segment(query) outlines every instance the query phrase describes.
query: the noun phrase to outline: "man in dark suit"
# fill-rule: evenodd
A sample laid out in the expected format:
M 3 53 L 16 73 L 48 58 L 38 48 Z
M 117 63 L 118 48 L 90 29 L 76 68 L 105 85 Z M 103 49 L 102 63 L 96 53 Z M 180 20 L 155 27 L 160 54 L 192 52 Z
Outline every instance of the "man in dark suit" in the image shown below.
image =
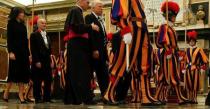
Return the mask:
M 102 18 L 103 10 L 103 4 L 101 1 L 97 0 L 92 3 L 92 10 L 91 14 L 87 15 L 85 18 L 86 23 L 89 24 L 94 24 L 98 25 L 99 29 L 99 32 L 94 30 L 89 33 L 90 38 L 91 46 L 93 53 L 93 57 L 91 62 L 93 62 L 92 64 L 92 68 L 93 72 L 95 71 L 97 78 L 99 86 L 101 93 L 102 97 L 103 96 L 108 86 L 109 77 L 108 72 L 108 64 L 107 66 L 108 60 L 108 56 L 106 47 L 107 43 L 105 26 L 104 23 L 104 19 Z
M 38 27 L 38 30 L 35 32 L 31 34 L 30 40 L 32 57 L 32 70 L 33 86 L 34 92 L 33 90 L 35 101 L 36 103 L 45 102 L 51 102 L 51 96 L 50 98 L 51 92 L 51 83 L 52 79 L 51 72 L 51 57 L 50 59 L 51 54 L 51 50 L 50 41 L 45 30 L 46 28 L 46 20 L 42 19 L 39 19 L 37 23 Z M 43 99 L 42 101 L 41 92 L 41 86 L 43 80 L 44 82 L 44 94 Z

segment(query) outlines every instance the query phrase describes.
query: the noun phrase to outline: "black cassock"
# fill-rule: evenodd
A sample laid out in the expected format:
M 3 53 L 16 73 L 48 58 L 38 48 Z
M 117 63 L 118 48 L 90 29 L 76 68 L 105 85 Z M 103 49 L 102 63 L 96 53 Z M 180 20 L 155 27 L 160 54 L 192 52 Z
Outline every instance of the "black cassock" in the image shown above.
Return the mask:
M 65 31 L 69 33 L 70 37 L 75 36 L 68 41 L 67 54 L 67 72 L 65 78 L 66 84 L 65 88 L 65 92 L 64 103 L 67 104 L 79 104 L 88 102 L 92 100 L 91 92 L 90 87 L 91 74 L 90 71 L 90 60 L 91 52 L 90 48 L 89 39 L 88 38 L 80 37 L 84 34 L 88 33 L 92 29 L 91 25 L 85 24 L 84 21 L 82 9 L 76 6 L 75 6 L 70 9 L 70 10 L 67 17 L 64 29 L 65 29 Z M 73 31 L 74 34 L 70 34 L 69 31 Z

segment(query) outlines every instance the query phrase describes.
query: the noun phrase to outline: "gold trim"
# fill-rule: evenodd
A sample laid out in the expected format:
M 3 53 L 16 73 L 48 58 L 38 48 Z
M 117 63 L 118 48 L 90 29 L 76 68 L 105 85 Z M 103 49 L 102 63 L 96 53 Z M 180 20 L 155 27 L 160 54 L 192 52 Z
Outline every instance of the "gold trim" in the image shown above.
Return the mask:
M 68 0 L 66 1 L 62 1 L 49 3 L 39 4 L 35 4 L 34 9 L 34 11 L 51 10 L 53 9 L 68 8 L 74 5 L 74 2 L 72 2 Z M 30 5 L 26 7 L 29 8 L 31 11 L 31 8 L 34 6 Z

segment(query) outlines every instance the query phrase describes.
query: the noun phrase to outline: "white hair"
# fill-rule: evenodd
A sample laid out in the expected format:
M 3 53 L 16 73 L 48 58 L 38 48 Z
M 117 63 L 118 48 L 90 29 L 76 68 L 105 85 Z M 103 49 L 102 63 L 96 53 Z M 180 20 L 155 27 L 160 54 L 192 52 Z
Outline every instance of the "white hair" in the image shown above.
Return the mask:
M 46 22 L 47 21 L 43 18 L 39 18 L 37 22 L 37 26 L 39 27 L 40 23 L 44 21 Z
M 91 3 L 91 7 L 93 8 L 98 4 L 102 4 L 104 3 L 100 0 L 93 0 Z

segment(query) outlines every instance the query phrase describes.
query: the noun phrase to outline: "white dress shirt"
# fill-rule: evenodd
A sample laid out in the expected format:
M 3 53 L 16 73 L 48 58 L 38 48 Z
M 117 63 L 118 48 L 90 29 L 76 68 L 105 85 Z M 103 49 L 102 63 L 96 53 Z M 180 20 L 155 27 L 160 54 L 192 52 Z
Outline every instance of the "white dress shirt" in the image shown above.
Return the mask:
M 43 39 L 46 46 L 48 47 L 48 44 L 47 35 L 46 31 L 42 31 L 40 32 L 41 34 Z

